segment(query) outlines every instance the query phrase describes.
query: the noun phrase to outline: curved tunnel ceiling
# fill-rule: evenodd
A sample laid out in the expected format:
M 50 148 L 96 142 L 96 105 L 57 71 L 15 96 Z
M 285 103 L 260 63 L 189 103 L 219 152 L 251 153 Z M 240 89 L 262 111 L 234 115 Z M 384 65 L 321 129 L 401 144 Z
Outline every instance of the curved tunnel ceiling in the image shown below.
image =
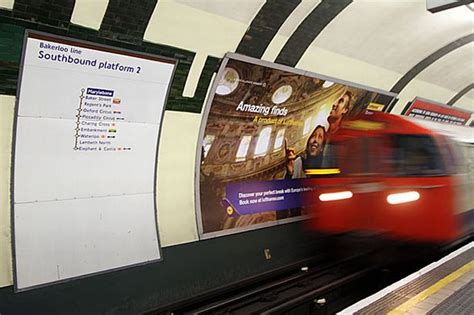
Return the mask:
M 256 16 L 247 30 L 235 52 L 257 58 L 261 58 L 272 39 L 290 15 L 301 2 L 301 0 L 290 0 L 281 2 L 273 1 L 269 1 L 265 3 Z M 281 14 L 275 15 L 273 12 L 278 12 Z
M 312 45 L 343 55 L 363 61 L 394 72 L 401 75 L 391 88 L 392 92 L 399 93 L 415 78 L 452 90 L 454 94 L 468 84 L 473 82 L 472 70 L 473 54 L 472 48 L 465 49 L 463 53 L 451 58 L 447 56 L 463 45 L 472 42 L 474 25 L 471 11 L 464 6 L 434 14 L 429 13 L 425 7 L 425 1 L 380 1 L 375 4 L 373 1 L 355 1 L 335 19 L 315 41 Z M 444 57 L 452 62 L 444 62 L 437 66 L 436 75 L 423 75 L 424 69 L 428 69 L 437 64 L 439 59 Z M 457 41 L 461 37 L 461 43 Z
M 464 97 L 469 98 L 470 100 L 474 99 L 474 91 L 472 88 L 470 91 L 466 93 L 459 99 L 459 103 L 461 102 Z M 473 108 L 471 107 L 470 109 L 472 110 Z
M 444 56 L 449 55 L 453 52 L 472 42 L 474 38 L 474 34 L 470 34 L 454 41 L 442 47 L 423 59 L 419 62 L 413 67 L 402 77 L 398 80 L 396 84 L 392 87 L 391 92 L 397 93 L 401 92 L 410 81 L 423 71 L 435 63 L 440 59 L 446 57 Z M 462 64 L 457 64 L 452 68 L 448 68 L 451 71 L 447 72 L 444 72 L 447 68 L 443 67 L 441 70 L 443 71 L 442 76 L 451 76 L 461 69 Z M 434 83 L 433 81 L 438 79 L 429 76 L 425 76 L 428 80 Z
M 462 46 L 458 46 L 453 50 L 430 64 L 425 70 L 419 73 L 418 78 L 431 83 L 448 88 L 453 91 L 462 91 L 466 86 L 466 82 L 474 83 L 474 66 L 472 57 L 474 56 L 474 35 L 471 35 L 470 38 L 466 38 L 467 43 Z M 447 69 L 451 70 L 447 74 Z
M 62 3 L 63 10 L 51 13 L 56 27 L 67 28 L 71 20 L 76 24 L 92 27 L 97 26 L 99 35 L 134 43 L 144 40 L 188 50 L 196 53 L 189 76 L 199 79 L 208 55 L 221 58 L 226 51 L 233 51 L 294 66 L 306 58 L 316 58 L 315 55 L 306 56 L 313 47 L 325 51 L 389 71 L 387 83 L 375 87 L 400 91 L 413 79 L 419 79 L 452 91 L 446 102 L 474 82 L 472 75 L 473 58 L 472 45 L 456 45 L 456 39 L 467 38 L 472 42 L 474 24 L 471 10 L 463 6 L 434 14 L 427 12 L 425 0 L 388 0 L 384 1 L 362 0 L 291 0 L 285 1 L 245 0 L 145 0 L 138 5 L 118 0 L 75 0 Z M 15 0 L 11 8 L 13 17 L 27 20 L 34 19 L 41 23 L 51 23 L 21 11 L 21 7 L 28 5 L 31 9 L 42 10 L 43 1 Z M 193 19 L 180 19 L 184 10 Z M 459 99 L 467 99 L 472 93 L 468 90 Z M 96 16 L 96 21 L 87 21 L 87 15 Z M 136 30 L 129 28 L 134 22 Z
M 404 74 L 421 60 L 440 48 L 459 38 L 473 33 L 473 26 L 472 11 L 463 6 L 435 14 L 429 13 L 425 7 L 425 0 L 405 1 L 400 0 L 380 1 L 362 0 L 364 1 L 355 1 L 335 18 L 320 35 L 313 44 L 319 47 L 339 54 L 344 55 Z
M 299 25 L 289 38 L 288 40 L 276 59 L 275 62 L 291 66 L 295 66 L 309 46 L 314 40 L 339 13 L 343 11 L 346 7 L 352 3 L 352 0 L 322 0 L 308 15 Z
M 447 104 L 449 105 L 453 105 L 460 100 L 465 96 L 466 96 L 472 99 L 473 97 L 474 99 L 474 93 L 473 91 L 474 87 L 474 83 L 467 86 L 459 92 L 450 100 L 449 100 Z

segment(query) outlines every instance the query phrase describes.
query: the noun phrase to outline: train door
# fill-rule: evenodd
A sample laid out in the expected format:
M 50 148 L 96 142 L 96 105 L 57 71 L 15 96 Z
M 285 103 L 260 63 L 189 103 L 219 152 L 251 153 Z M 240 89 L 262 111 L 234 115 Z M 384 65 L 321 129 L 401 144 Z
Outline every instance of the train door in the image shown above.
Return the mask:
M 343 233 L 363 230 L 367 230 L 372 224 L 375 209 L 374 200 L 381 188 L 378 179 L 374 177 L 372 158 L 376 146 L 374 137 L 351 136 L 337 139 L 326 144 L 323 166 L 327 169 L 337 170 L 338 176 L 323 177 L 317 178 L 318 188 L 317 193 L 313 195 L 313 211 L 315 215 L 312 221 L 312 227 L 326 232 L 337 233 Z
M 470 233 L 474 230 L 474 198 L 472 198 L 472 193 L 474 190 L 474 170 L 473 165 L 474 159 L 473 150 L 474 146 L 464 143 L 459 143 L 441 135 L 439 139 L 442 148 L 444 148 L 443 152 L 449 173 L 452 177 L 453 185 L 453 192 L 456 203 L 455 202 L 454 216 L 456 217 L 460 235 L 466 235 Z
M 350 214 L 351 226 L 352 231 L 373 231 L 376 223 L 375 218 L 377 209 L 377 205 L 380 198 L 380 193 L 383 188 L 380 179 L 380 174 L 377 168 L 377 158 L 380 153 L 380 137 L 374 135 L 369 136 L 357 137 L 353 139 L 345 146 L 349 154 L 342 158 L 342 163 L 341 172 L 348 182 L 349 188 L 353 195 L 352 202 L 346 210 Z
M 396 134 L 390 136 L 391 148 L 389 163 L 391 168 L 390 175 L 385 178 L 384 182 L 386 199 L 378 218 L 381 228 L 393 237 L 423 241 L 444 241 L 454 238 L 456 234 L 456 223 L 453 214 L 455 207 L 455 201 L 452 187 L 453 183 L 441 154 L 440 148 L 434 138 L 428 135 Z
M 364 208 L 359 213 L 359 218 L 362 224 L 360 229 L 364 231 L 368 231 L 377 233 L 381 232 L 379 219 L 381 207 L 384 203 L 385 199 L 385 185 L 384 181 L 388 170 L 384 162 L 386 159 L 389 145 L 385 136 L 381 134 L 366 139 L 365 155 L 367 159 L 366 171 L 366 175 L 363 182 L 353 184 L 352 188 L 354 195 L 358 196 L 358 200 L 363 200 Z
M 458 214 L 459 220 L 463 230 L 462 232 L 466 235 L 470 233 L 474 233 L 474 200 L 473 196 L 474 188 L 474 144 L 470 143 L 458 143 L 459 158 L 458 169 L 458 174 L 462 179 L 462 187 L 460 199 L 461 207 Z

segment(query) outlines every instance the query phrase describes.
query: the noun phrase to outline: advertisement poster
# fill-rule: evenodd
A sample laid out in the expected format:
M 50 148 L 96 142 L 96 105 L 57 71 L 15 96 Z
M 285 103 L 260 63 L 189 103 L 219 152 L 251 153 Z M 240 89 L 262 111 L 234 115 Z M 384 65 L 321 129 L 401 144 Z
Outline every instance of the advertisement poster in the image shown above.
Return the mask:
M 201 135 L 198 155 L 197 194 L 199 209 L 198 217 L 202 236 L 209 237 L 301 219 L 306 216 L 303 194 L 313 191 L 309 178 L 312 172 L 331 172 L 327 168 L 323 157 L 324 145 L 331 135 L 338 130 L 344 120 L 368 109 L 385 111 L 395 95 L 342 82 L 334 79 L 230 53 L 223 61 L 207 104 L 201 128 Z
M 109 270 L 161 260 L 156 218 L 156 164 L 160 127 L 165 104 L 176 61 L 163 58 L 35 32 L 28 32 L 24 47 L 17 108 L 13 163 L 13 222 L 15 265 L 15 288 L 20 290 Z
M 428 120 L 445 123 L 457 125 L 466 125 L 470 119 L 472 112 L 464 110 L 432 101 L 420 98 L 416 98 L 408 105 L 403 114 L 407 116 Z

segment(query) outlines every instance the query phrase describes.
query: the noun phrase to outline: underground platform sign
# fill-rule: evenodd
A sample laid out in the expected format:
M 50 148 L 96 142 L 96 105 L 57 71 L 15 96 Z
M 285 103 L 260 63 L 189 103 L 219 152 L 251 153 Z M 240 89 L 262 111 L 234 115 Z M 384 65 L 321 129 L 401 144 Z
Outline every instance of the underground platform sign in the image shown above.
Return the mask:
M 15 287 L 20 290 L 109 270 L 155 261 L 161 258 L 156 222 L 155 181 L 158 138 L 166 99 L 176 62 L 163 58 L 29 31 L 25 39 L 18 101 L 14 163 L 13 218 L 15 265 Z

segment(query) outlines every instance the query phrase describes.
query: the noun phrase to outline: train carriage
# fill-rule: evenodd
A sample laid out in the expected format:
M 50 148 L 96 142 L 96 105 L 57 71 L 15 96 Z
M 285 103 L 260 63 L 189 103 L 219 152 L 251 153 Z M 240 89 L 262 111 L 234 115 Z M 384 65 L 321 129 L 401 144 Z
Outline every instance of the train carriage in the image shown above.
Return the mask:
M 473 232 L 474 199 L 472 195 L 474 188 L 474 137 L 472 128 L 448 125 L 388 114 L 369 111 L 345 122 L 339 131 L 328 139 L 324 150 L 323 165 L 324 169 L 336 170 L 335 175 L 316 178 L 317 193 L 310 196 L 314 216 L 310 221 L 310 228 L 330 233 L 367 232 L 374 233 L 387 238 L 434 243 L 442 243 L 452 241 Z M 306 170 L 310 175 L 315 170 Z

